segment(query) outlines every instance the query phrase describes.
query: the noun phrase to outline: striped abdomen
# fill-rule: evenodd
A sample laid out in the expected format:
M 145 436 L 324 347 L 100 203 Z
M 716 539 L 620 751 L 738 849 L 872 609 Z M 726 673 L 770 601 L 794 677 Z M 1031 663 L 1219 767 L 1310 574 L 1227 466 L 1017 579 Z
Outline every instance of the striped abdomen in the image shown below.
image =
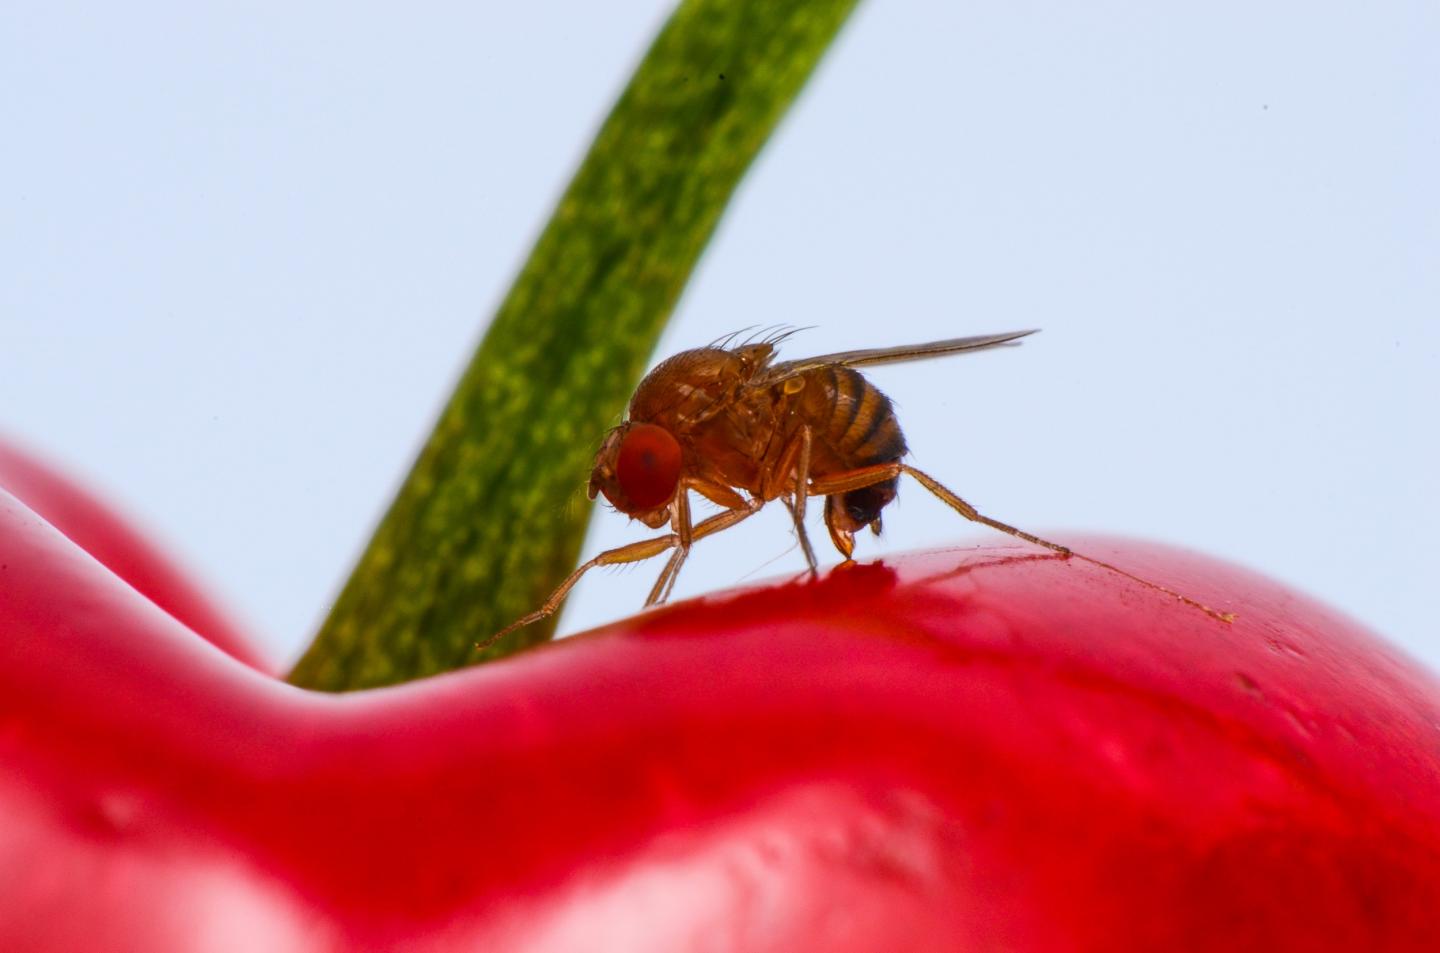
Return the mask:
M 814 438 L 830 453 L 818 455 L 816 462 L 826 469 L 850 470 L 897 461 L 907 452 L 906 443 L 889 399 L 860 373 L 848 367 L 833 365 L 811 372 L 811 379 L 828 397 L 828 408 L 812 407 L 822 412 L 811 417 Z M 844 493 L 840 501 L 841 512 L 853 523 L 852 530 L 874 523 L 884 507 L 895 497 L 897 480 L 891 479 L 881 483 Z

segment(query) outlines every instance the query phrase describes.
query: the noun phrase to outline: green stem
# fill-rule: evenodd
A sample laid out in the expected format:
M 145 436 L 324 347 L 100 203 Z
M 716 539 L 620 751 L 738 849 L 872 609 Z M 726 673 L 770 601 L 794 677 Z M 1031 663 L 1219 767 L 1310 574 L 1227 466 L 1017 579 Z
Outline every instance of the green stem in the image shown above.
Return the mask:
M 685 0 L 667 22 L 594 141 L 397 496 L 313 643 L 289 677 L 297 685 L 339 691 L 398 682 L 478 662 L 474 643 L 536 606 L 576 564 L 590 509 L 583 490 L 598 438 L 620 415 L 663 327 L 739 180 L 854 6 L 855 0 Z M 485 654 L 493 658 L 552 636 L 554 618 L 508 637 Z

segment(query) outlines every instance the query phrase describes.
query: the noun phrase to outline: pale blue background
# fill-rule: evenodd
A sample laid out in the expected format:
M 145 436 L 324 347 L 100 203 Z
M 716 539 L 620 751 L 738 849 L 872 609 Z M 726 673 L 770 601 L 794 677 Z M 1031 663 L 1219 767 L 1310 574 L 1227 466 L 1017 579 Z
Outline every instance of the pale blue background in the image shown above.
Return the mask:
M 1019 350 L 875 373 L 899 405 L 916 460 L 993 515 L 1042 532 L 1093 529 L 1174 541 L 1246 563 L 1330 600 L 1440 666 L 1435 623 L 1440 264 L 1440 7 L 1433 3 L 1003 3 L 876 0 L 863 6 L 741 190 L 665 336 L 663 354 L 750 324 L 813 324 L 791 355 L 1041 325 L 1046 331 Z M 670 4 L 66 4 L 8 2 L 0 16 L 0 427 L 91 478 L 192 563 L 282 659 L 297 653 L 326 608 L 594 129 Z M 699 548 L 677 588 L 682 596 L 797 569 L 801 560 L 778 510 Z M 909 486 L 879 545 L 865 538 L 861 555 L 994 536 L 962 522 Z M 571 632 L 637 609 L 658 567 L 593 577 L 572 598 L 562 625 Z M 641 527 L 600 512 L 589 551 L 638 537 Z

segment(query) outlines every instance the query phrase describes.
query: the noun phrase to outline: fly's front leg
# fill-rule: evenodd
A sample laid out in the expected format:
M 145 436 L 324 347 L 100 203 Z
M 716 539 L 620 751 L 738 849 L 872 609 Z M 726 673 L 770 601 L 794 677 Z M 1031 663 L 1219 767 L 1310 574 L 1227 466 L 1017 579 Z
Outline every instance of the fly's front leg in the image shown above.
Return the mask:
M 693 541 L 693 530 L 688 502 L 688 487 L 682 482 L 672 508 L 672 527 L 678 540 L 675 550 L 653 587 L 645 603 L 646 607 L 665 602 L 680 568 L 688 556 L 690 546 Z
M 570 591 L 587 571 L 598 566 L 611 565 L 642 561 L 669 550 L 679 542 L 678 536 L 672 533 L 664 536 L 638 542 L 603 552 L 575 569 L 556 589 L 538 609 L 520 618 L 476 645 L 476 651 L 482 651 L 513 631 L 547 617 L 556 612 Z
M 762 509 L 763 501 L 757 498 L 743 501 L 741 508 L 734 509 L 709 517 L 692 528 L 690 541 L 693 542 L 735 525 Z M 646 606 L 664 602 L 668 597 L 678 574 L 679 564 L 673 556 L 653 590 L 651 596 L 664 584 L 664 591 L 660 598 L 652 602 L 647 601 Z

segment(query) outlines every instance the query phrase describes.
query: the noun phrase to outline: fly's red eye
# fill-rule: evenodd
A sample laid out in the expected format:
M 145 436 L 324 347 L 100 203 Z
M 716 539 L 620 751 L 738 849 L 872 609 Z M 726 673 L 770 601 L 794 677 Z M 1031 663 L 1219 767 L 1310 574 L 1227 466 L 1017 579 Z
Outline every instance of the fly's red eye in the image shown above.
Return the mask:
M 674 494 L 680 477 L 681 465 L 681 448 L 673 436 L 664 428 L 651 424 L 631 425 L 622 440 L 616 464 L 616 476 L 621 489 L 630 502 L 637 510 L 652 509 L 668 502 Z

